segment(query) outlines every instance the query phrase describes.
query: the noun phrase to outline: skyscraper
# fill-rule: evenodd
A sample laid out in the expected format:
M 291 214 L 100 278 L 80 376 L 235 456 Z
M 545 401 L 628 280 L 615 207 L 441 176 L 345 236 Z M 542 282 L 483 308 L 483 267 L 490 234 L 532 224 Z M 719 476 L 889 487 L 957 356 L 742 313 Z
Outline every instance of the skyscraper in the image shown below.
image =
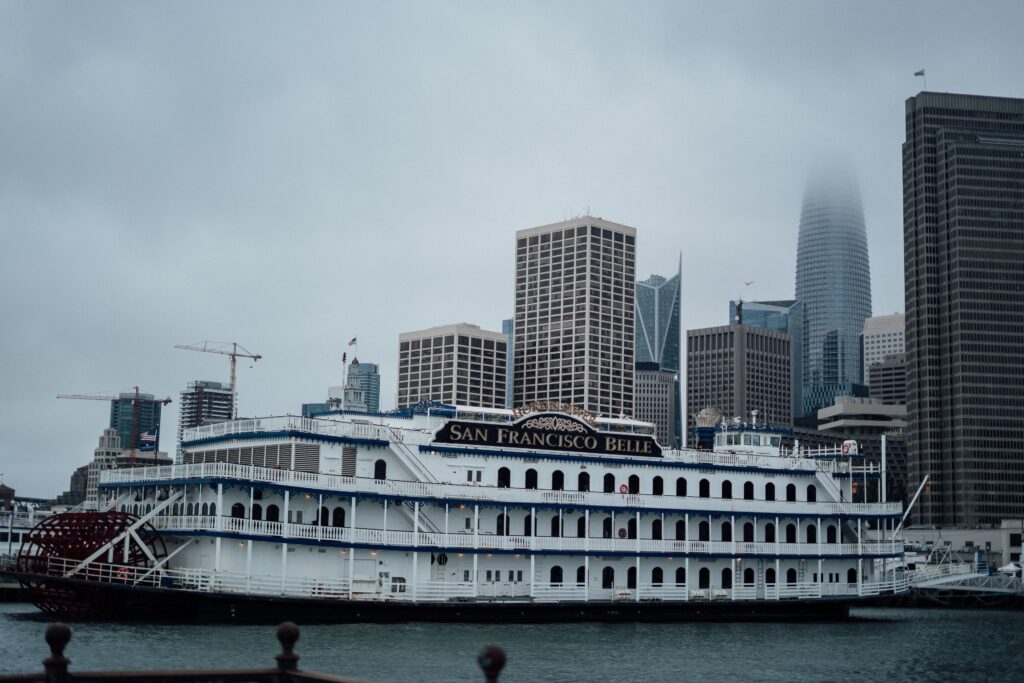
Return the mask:
M 636 236 L 635 228 L 588 216 L 516 232 L 516 267 L 513 393 L 517 406 L 537 401 L 552 401 L 575 405 L 600 416 L 632 415 L 634 399 L 634 343 Z
M 803 379 L 802 372 L 803 308 L 798 300 L 779 300 L 777 301 L 744 301 L 742 305 L 742 324 L 768 330 L 772 330 L 789 334 L 792 339 L 793 349 L 792 375 L 791 388 L 793 400 L 793 417 L 801 416 L 803 411 L 802 390 Z M 739 324 L 737 309 L 737 301 L 733 300 L 730 304 L 729 316 L 730 324 Z
M 680 390 L 680 341 L 681 259 L 677 274 L 670 278 L 654 275 L 636 284 L 636 318 L 635 327 L 636 349 L 636 371 L 634 393 L 634 418 L 655 423 L 658 442 L 669 447 L 680 447 L 682 443 L 681 401 Z
M 460 323 L 400 334 L 397 408 L 402 409 L 426 401 L 436 401 L 457 405 L 492 408 L 505 408 L 507 357 L 507 338 L 503 333 L 484 330 L 475 325 Z
M 111 401 L 111 407 L 109 427 L 117 431 L 122 447 L 127 450 L 137 444 L 139 451 L 158 451 L 162 404 L 151 394 L 125 392 L 119 394 L 119 398 Z M 136 404 L 138 412 L 136 431 L 137 439 L 133 438 L 132 429 Z
M 179 412 L 176 453 L 179 459 L 181 455 L 181 441 L 184 430 L 213 422 L 231 420 L 234 401 L 233 393 L 228 385 L 215 381 L 196 380 L 188 384 L 186 390 L 179 394 Z
M 758 421 L 789 427 L 792 423 L 792 402 L 790 385 L 793 348 L 789 334 L 743 325 L 730 325 L 687 331 L 687 441 L 696 446 L 693 430 L 696 415 L 706 407 L 728 418 L 750 419 L 752 411 L 758 410 Z
M 812 177 L 805 190 L 799 230 L 796 278 L 796 297 L 803 309 L 802 369 L 803 377 L 803 415 L 812 415 L 820 408 L 832 405 L 836 396 L 845 394 L 866 395 L 863 379 L 860 337 L 864 320 L 871 316 L 871 287 L 866 231 L 857 182 L 852 174 L 837 166 Z
M 903 145 L 904 220 L 909 478 L 914 487 L 928 474 L 931 478 L 930 491 L 919 500 L 914 517 L 921 524 L 967 526 L 997 524 L 1004 518 L 1024 516 L 1024 488 L 1021 484 L 1024 455 L 1020 447 L 1024 426 L 1024 308 L 1021 304 L 1024 291 L 1024 100 L 923 91 L 905 102 L 906 141 Z
M 354 358 L 347 372 L 347 384 L 362 390 L 362 396 L 368 412 L 375 413 L 380 412 L 380 383 L 379 366 L 374 363 L 366 363 Z
M 504 319 L 502 322 L 502 333 L 506 335 L 508 339 L 508 356 L 506 378 L 506 408 L 511 409 L 515 407 L 513 387 L 514 349 L 514 319 Z

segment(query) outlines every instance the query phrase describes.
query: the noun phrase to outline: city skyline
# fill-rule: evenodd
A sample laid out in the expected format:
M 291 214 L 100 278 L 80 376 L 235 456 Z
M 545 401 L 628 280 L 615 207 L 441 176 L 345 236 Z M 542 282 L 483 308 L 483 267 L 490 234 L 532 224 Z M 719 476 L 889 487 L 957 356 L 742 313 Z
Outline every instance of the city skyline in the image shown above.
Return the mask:
M 993 8 L 1008 20 L 975 29 L 970 7 L 911 4 L 837 9 L 749 4 L 737 11 L 716 12 L 652 4 L 638 10 L 596 3 L 586 14 L 567 6 L 377 9 L 312 6 L 302 19 L 228 8 L 88 7 L 9 3 L 0 8 L 3 64 L 0 138 L 11 153 L 0 161 L 0 206 L 12 240 L 0 259 L 1 314 L 9 326 L 0 346 L 5 392 L 0 416 L 0 469 L 21 494 L 56 495 L 74 468 L 88 461 L 108 409 L 101 402 L 55 402 L 58 392 L 112 393 L 138 385 L 158 396 L 173 395 L 192 377 L 227 377 L 226 361 L 172 350 L 194 339 L 240 339 L 265 356 L 255 368 L 239 364 L 239 412 L 245 416 L 293 411 L 335 382 L 337 358 L 357 332 L 367 359 L 379 362 L 385 399 L 395 387 L 397 333 L 461 319 L 495 330 L 512 306 L 509 246 L 516 229 L 589 213 L 638 227 L 638 273 L 668 272 L 683 251 L 683 329 L 718 325 L 725 300 L 789 298 L 802 180 L 820 150 L 844 145 L 861 177 L 872 264 L 875 311 L 903 311 L 900 158 L 905 100 L 924 86 L 912 73 L 926 65 L 931 89 L 1020 97 L 1014 65 L 1024 60 L 1024 50 L 1011 32 L 1023 10 L 1014 2 Z M 426 25 L 440 38 L 412 60 L 406 48 Z M 52 482 L 24 453 L 41 453 L 61 476 Z M 175 434 L 177 405 L 170 405 L 161 428 Z M 158 36 L 187 36 L 188 49 Z

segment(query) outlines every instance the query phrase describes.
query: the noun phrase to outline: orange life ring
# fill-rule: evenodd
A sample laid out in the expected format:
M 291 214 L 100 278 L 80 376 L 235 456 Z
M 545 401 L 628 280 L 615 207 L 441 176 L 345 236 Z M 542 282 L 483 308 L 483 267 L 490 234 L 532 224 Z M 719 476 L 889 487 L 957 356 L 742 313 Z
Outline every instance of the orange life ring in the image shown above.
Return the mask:
M 625 484 L 621 484 L 619 488 L 620 492 L 624 494 L 628 493 L 629 489 L 627 485 Z

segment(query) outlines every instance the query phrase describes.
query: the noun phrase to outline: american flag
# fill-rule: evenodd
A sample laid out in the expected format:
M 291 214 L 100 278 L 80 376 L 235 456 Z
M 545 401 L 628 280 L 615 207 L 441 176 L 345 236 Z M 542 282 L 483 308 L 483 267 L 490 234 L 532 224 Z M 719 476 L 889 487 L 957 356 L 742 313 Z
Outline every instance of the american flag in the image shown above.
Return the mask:
M 357 342 L 357 337 L 353 337 L 348 344 L 348 346 L 354 346 Z
M 157 438 L 155 433 L 149 432 L 142 432 L 139 437 L 140 441 L 144 443 L 155 443 Z

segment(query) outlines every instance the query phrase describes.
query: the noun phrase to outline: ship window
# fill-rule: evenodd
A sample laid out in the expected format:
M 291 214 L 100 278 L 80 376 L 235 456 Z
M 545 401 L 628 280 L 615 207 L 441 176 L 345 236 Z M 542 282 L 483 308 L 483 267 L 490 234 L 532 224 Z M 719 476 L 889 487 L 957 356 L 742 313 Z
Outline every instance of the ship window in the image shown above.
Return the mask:
M 721 487 L 721 498 L 726 499 L 732 499 L 732 483 L 729 481 L 723 481 Z
M 612 538 L 612 517 L 605 517 L 602 524 L 602 532 L 603 538 Z
M 278 522 L 279 520 L 280 514 L 278 506 L 272 504 L 267 507 L 266 512 L 266 520 L 272 522 Z
M 467 582 L 466 583 L 470 582 L 471 578 L 471 574 L 470 570 L 464 570 L 463 578 L 463 582 Z
M 722 523 L 721 528 L 721 541 L 732 541 L 732 527 L 730 522 L 727 521 Z
M 754 500 L 754 484 L 748 481 L 744 483 L 743 494 L 743 498 L 746 500 Z
M 320 511 L 319 524 L 321 526 L 329 526 L 330 520 L 330 512 L 327 507 L 321 507 Z
M 615 576 L 614 568 L 607 566 L 602 570 L 602 589 L 610 589 L 614 587 L 614 574 Z
M 662 523 L 661 519 L 655 519 L 652 523 L 651 536 L 652 540 L 662 540 Z
M 836 528 L 834 525 L 829 525 L 826 530 L 826 537 L 827 543 L 831 543 L 833 544 L 837 542 L 836 537 L 837 539 Z
M 680 496 L 682 497 L 687 495 L 687 482 L 685 478 L 679 477 L 676 482 L 676 496 Z
M 653 495 L 663 495 L 664 489 L 664 483 L 662 477 L 658 476 L 653 478 L 652 487 L 652 491 Z
M 339 506 L 335 508 L 332 513 L 332 526 L 337 527 L 345 527 L 345 509 Z
M 765 501 L 775 501 L 775 487 L 773 483 L 767 483 L 765 487 Z
M 627 538 L 632 539 L 637 539 L 637 521 L 635 517 L 631 517 L 628 522 L 627 527 Z
M 770 436 L 771 446 L 774 447 L 779 447 L 781 443 L 781 437 L 775 436 L 771 437 Z
M 797 543 L 797 532 L 795 524 L 788 524 L 786 528 L 786 543 Z
M 253 504 L 251 512 L 251 519 L 256 520 L 262 520 L 262 508 L 260 504 Z
M 675 525 L 676 533 L 676 540 L 686 540 L 686 524 L 684 520 L 678 520 Z
M 538 475 L 536 470 L 531 468 L 526 471 L 525 476 L 525 489 L 538 489 Z
M 533 536 L 533 515 L 528 515 L 524 518 L 523 531 L 523 536 Z
M 586 584 L 586 574 L 585 567 L 581 565 L 578 568 L 576 574 L 576 584 Z
M 793 484 L 788 484 L 786 490 L 786 500 L 789 502 L 796 502 L 796 486 Z
M 552 473 L 551 490 L 564 490 L 564 474 L 561 470 L 557 470 Z
M 755 584 L 755 573 L 753 569 L 748 567 L 744 571 L 744 578 L 743 580 L 744 584 L 749 586 Z
M 816 502 L 816 487 L 812 484 L 813 485 L 808 485 L 807 490 L 807 502 Z
M 774 585 L 776 582 L 776 574 L 774 568 L 768 568 L 765 573 L 765 583 L 769 585 Z
M 582 538 L 586 537 L 587 535 L 586 523 L 587 521 L 586 517 L 582 516 L 577 519 L 577 537 Z
M 775 538 L 775 525 L 771 523 L 767 523 L 765 527 L 764 532 L 764 542 L 769 543 L 774 543 L 776 539 Z
M 497 486 L 500 488 L 510 488 L 510 472 L 509 468 L 505 467 L 501 467 L 498 471 L 497 476 Z
M 231 508 L 231 518 L 244 518 L 244 506 L 240 503 L 234 503 Z
M 628 487 L 629 493 L 634 494 L 638 494 L 640 491 L 640 481 L 639 476 L 634 474 L 629 477 L 628 482 Z
M 743 445 L 748 445 L 748 446 L 752 444 L 752 439 L 750 434 L 744 434 L 743 433 L 742 438 Z
M 699 483 L 699 497 L 704 498 L 710 497 L 710 482 L 706 479 L 701 479 Z
M 561 530 L 561 519 L 556 515 L 552 517 L 550 527 L 550 535 L 553 537 L 559 537 L 562 535 Z
M 748 543 L 755 542 L 755 531 L 754 526 L 751 522 L 744 523 L 743 532 L 743 541 Z
M 796 584 L 797 580 L 797 573 L 795 569 L 791 568 L 787 570 L 786 578 L 787 584 Z
M 852 584 L 857 583 L 857 570 L 854 568 L 849 568 L 847 574 L 847 583 Z
M 383 480 L 387 478 L 387 466 L 386 462 L 382 459 L 378 459 L 374 465 L 374 480 Z
M 635 589 L 637 585 L 637 570 L 635 566 L 630 566 L 627 571 L 627 589 Z
M 613 474 L 609 473 L 605 475 L 603 480 L 604 490 L 605 493 L 613 493 L 615 490 L 615 478 Z
M 717 446 L 721 446 L 725 445 L 724 440 L 724 436 L 721 434 L 717 434 L 715 438 L 715 443 Z
M 561 585 L 563 582 L 563 569 L 559 566 L 553 566 L 550 571 L 550 583 L 554 585 Z
M 201 515 L 206 517 L 209 513 L 209 507 L 207 503 L 203 503 L 201 509 Z
M 682 585 L 686 583 L 686 572 L 685 567 L 680 567 L 676 569 L 675 576 L 675 583 L 678 585 Z
M 581 472 L 578 476 L 578 490 L 586 492 L 590 490 L 590 478 L 588 472 Z
M 499 513 L 496 522 L 496 534 L 499 535 L 505 536 L 509 535 L 509 518 L 503 513 Z
M 699 574 L 699 580 L 698 587 L 701 589 L 706 589 L 710 588 L 710 570 L 706 567 L 700 569 Z
M 818 542 L 817 541 L 816 527 L 813 525 L 809 525 L 806 530 L 806 542 L 810 544 Z
M 761 436 L 756 434 L 751 436 L 752 444 L 752 445 L 756 446 L 760 446 L 761 444 Z
M 699 525 L 698 534 L 698 541 L 710 541 L 710 527 L 708 521 L 701 521 Z
M 733 576 L 731 568 L 727 567 L 722 570 L 721 577 L 721 589 L 731 589 Z

